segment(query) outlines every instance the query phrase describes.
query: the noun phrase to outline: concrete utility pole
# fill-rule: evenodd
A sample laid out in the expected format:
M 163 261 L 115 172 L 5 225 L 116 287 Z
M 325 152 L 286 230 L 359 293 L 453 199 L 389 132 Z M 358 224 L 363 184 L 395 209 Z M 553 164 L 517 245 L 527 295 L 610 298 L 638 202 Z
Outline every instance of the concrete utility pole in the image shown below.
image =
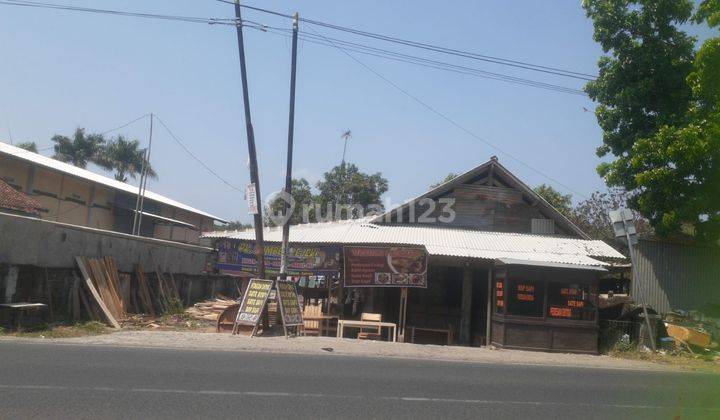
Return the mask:
M 242 27 L 240 0 L 235 1 L 236 28 L 242 85 L 245 118 L 247 137 L 250 166 L 250 179 L 255 189 L 255 195 L 257 211 L 254 215 L 254 226 L 256 239 L 255 248 L 258 271 L 258 277 L 262 279 L 266 278 L 265 272 L 262 203 L 260 188 L 254 132 L 251 120 L 248 86 Z
M 141 175 L 135 212 L 133 222 L 133 229 L 132 234 L 135 235 L 140 236 L 140 232 L 142 219 L 142 213 L 144 206 L 144 198 L 146 187 L 147 177 L 147 173 L 149 169 L 149 162 L 152 143 L 154 114 L 150 113 L 149 145 L 145 152 L 141 168 Z
M 297 49 L 298 26 L 299 16 L 296 12 L 293 19 L 292 53 L 291 66 L 290 96 L 289 111 L 288 141 L 287 160 L 285 187 L 286 199 L 292 198 L 292 168 L 293 150 L 294 128 L 295 101 L 296 81 Z M 287 213 L 291 211 L 290 203 L 285 201 L 285 220 L 283 225 L 281 258 L 280 279 L 285 280 L 287 276 L 287 270 L 289 246 L 290 220 L 292 215 Z

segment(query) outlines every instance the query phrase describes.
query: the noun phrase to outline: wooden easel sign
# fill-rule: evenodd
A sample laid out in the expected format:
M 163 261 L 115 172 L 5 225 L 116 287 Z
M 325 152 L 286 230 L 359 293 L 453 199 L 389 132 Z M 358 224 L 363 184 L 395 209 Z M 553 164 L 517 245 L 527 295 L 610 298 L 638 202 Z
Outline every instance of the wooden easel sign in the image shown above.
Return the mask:
M 294 282 L 278 280 L 276 283 L 277 297 L 277 301 L 281 314 L 285 335 L 288 335 L 287 327 L 303 325 L 303 320 L 296 287 Z
M 233 328 L 233 334 L 237 334 L 239 325 L 253 325 L 251 337 L 255 335 L 263 310 L 266 304 L 273 284 L 273 280 L 259 279 L 250 279 L 249 283 L 246 290 L 239 308 Z

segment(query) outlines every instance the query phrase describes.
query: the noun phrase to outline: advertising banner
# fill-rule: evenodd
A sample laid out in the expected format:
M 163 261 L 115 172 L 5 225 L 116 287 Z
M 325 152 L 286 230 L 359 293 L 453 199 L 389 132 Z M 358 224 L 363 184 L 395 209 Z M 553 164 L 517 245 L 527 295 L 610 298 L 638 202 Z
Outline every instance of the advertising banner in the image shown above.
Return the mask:
M 408 247 L 390 247 L 386 248 L 372 247 L 345 247 L 344 252 L 345 276 L 344 283 L 346 287 L 410 287 L 427 288 L 427 253 L 424 248 Z
M 235 323 L 256 326 L 261 316 L 271 290 L 273 282 L 272 280 L 258 279 L 251 279 L 243 297 Z
M 291 276 L 317 276 L 338 277 L 341 255 L 339 246 L 291 246 L 289 250 L 287 274 Z M 242 242 L 234 240 L 225 239 L 218 241 L 218 254 L 217 269 L 222 274 L 249 276 L 257 275 L 257 263 L 255 255 L 255 244 L 251 242 Z M 265 257 L 266 273 L 279 273 L 281 258 L 281 245 L 270 244 L 265 246 Z

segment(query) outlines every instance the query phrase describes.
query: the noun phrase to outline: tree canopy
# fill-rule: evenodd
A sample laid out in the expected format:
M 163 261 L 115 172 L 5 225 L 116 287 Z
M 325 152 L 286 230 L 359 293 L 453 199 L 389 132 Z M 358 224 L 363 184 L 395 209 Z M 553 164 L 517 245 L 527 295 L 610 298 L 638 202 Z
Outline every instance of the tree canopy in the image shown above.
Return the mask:
M 29 142 L 22 142 L 17 144 L 16 146 L 23 149 L 27 150 L 31 152 L 38 153 L 38 149 L 36 143 L 31 141 Z
M 77 127 L 72 138 L 61 135 L 54 135 L 51 140 L 55 143 L 54 148 L 54 154 L 53 158 L 73 165 L 81 168 L 85 168 L 89 162 L 97 162 L 105 141 L 101 134 L 92 134 L 86 135 L 84 128 Z
M 534 191 L 561 213 L 567 217 L 572 213 L 572 195 L 569 194 L 565 195 L 556 190 L 551 186 L 544 184 L 542 184 L 534 188 Z
M 95 162 L 106 170 L 111 170 L 115 172 L 115 179 L 122 182 L 127 182 L 129 176 L 134 178 L 141 173 L 144 162 L 147 167 L 147 172 L 148 176 L 157 179 L 158 176 L 150 164 L 145 159 L 145 153 L 144 149 L 140 149 L 140 142 L 135 139 L 127 139 L 121 135 L 115 139 L 104 145 L 101 149 Z
M 291 224 L 329 220 L 336 218 L 346 219 L 359 217 L 369 211 L 378 211 L 384 208 L 381 201 L 381 197 L 388 189 L 388 182 L 381 173 L 369 174 L 361 172 L 355 164 L 340 164 L 324 174 L 323 178 L 315 184 L 318 193 L 314 193 L 309 182 L 304 178 L 292 180 L 292 195 L 295 206 L 290 220 Z M 278 197 L 271 201 L 267 207 L 265 223 L 269 225 L 277 224 L 273 215 L 283 214 L 285 201 Z M 343 211 L 338 210 L 342 206 L 347 206 Z
M 615 160 L 599 165 L 598 172 L 610 187 L 620 187 L 627 192 L 628 204 L 648 219 L 659 235 L 668 236 L 686 231 L 689 225 L 700 240 L 717 240 L 720 236 L 720 157 L 720 115 L 718 110 L 720 85 L 720 38 L 713 38 L 706 41 L 696 54 L 694 47 L 695 39 L 678 28 L 692 18 L 693 22 L 717 25 L 720 18 L 720 0 L 703 0 L 694 16 L 692 2 L 688 0 L 586 0 L 583 4 L 595 27 L 594 37 L 607 55 L 599 59 L 599 78 L 586 84 L 586 91 L 597 103 L 596 116 L 603 133 L 603 144 L 598 150 L 598 156 L 614 155 Z
M 458 176 L 460 176 L 458 174 L 450 172 L 442 181 L 430 185 L 430 189 L 432 189 L 436 188 L 441 185 L 452 180 Z

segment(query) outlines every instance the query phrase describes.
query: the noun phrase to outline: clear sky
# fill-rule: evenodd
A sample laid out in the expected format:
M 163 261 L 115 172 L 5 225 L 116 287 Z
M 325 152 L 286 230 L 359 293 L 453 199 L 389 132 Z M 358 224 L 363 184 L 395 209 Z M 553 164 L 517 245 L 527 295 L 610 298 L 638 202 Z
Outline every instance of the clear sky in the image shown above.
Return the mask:
M 605 186 L 594 170 L 599 161 L 594 152 L 602 138 L 593 113 L 594 104 L 587 98 L 389 61 L 352 52 L 358 59 L 464 127 L 564 185 L 559 185 L 465 133 L 415 102 L 335 48 L 299 42 L 294 175 L 315 182 L 341 159 L 343 143 L 339 136 L 345 129 L 353 130 L 347 158 L 365 172 L 381 172 L 391 183 L 387 198 L 396 204 L 419 194 L 448 173 L 468 170 L 497 154 L 501 162 L 531 186 L 547 182 L 578 200 Z M 104 132 L 151 111 L 160 116 L 191 151 L 231 183 L 241 188 L 249 182 L 247 155 L 235 28 L 0 5 L 0 140 L 34 141 L 46 147 L 55 133 L 70 135 L 78 125 L 92 132 Z M 288 13 L 298 11 L 302 17 L 433 44 L 593 74 L 602 51 L 592 39 L 592 26 L 577 0 L 529 1 L 425 1 L 249 0 L 243 3 Z M 245 36 L 253 121 L 257 140 L 262 196 L 279 190 L 284 184 L 291 41 L 274 34 L 245 29 Z M 161 178 L 149 181 L 149 189 L 227 219 L 249 221 L 243 194 L 226 186 L 186 154 L 161 128 L 156 128 L 151 161 Z M 58 3 L 153 13 L 225 18 L 233 17 L 233 6 L 212 0 L 105 0 L 101 1 L 51 0 Z M 321 34 L 521 77 L 580 88 L 582 81 L 414 50 L 318 28 Z M 245 10 L 243 18 L 272 26 L 291 27 L 289 20 Z M 112 134 L 124 134 L 148 143 L 147 119 Z M 707 37 L 701 29 L 692 27 L 689 32 Z

